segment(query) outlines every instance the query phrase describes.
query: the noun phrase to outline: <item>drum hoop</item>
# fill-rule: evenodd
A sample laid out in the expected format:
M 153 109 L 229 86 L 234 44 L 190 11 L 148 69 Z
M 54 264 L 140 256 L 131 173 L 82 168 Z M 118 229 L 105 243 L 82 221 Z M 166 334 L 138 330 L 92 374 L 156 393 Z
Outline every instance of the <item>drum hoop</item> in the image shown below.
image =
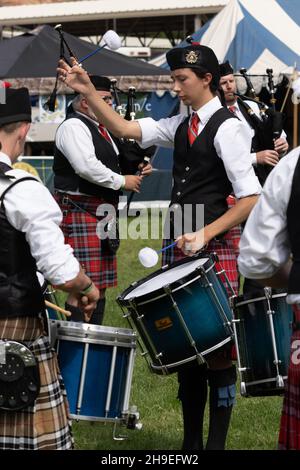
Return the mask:
M 235 303 L 235 307 L 237 307 L 264 300 L 267 301 L 267 298 L 265 297 L 260 297 L 252 299 L 251 299 L 238 302 Z M 287 293 L 280 293 L 278 294 L 274 294 L 270 299 L 272 302 L 272 299 L 281 298 L 287 297 Z M 236 299 L 237 301 L 237 298 Z
M 206 258 L 208 262 L 209 260 L 212 261 L 212 264 L 206 272 L 211 268 L 215 266 L 215 261 L 212 257 L 210 253 L 200 253 L 202 254 L 195 258 L 189 257 L 184 258 L 176 262 L 171 265 L 165 265 L 158 270 L 154 272 L 142 279 L 134 282 L 117 297 L 118 302 L 122 305 L 127 305 L 125 304 L 130 302 L 137 297 L 133 297 L 125 299 L 125 297 L 136 288 L 145 283 L 155 278 L 157 273 L 161 274 L 170 270 L 178 266 L 180 266 L 196 260 Z M 173 281 L 170 285 L 179 281 Z M 152 294 L 150 292 L 147 294 L 142 294 L 145 295 Z M 194 272 L 193 270 L 189 275 Z M 162 289 L 159 287 L 157 290 Z M 204 267 L 205 264 L 201 266 Z M 142 295 L 138 297 L 143 297 Z
M 137 299 L 142 298 L 146 295 L 147 295 L 151 294 L 151 292 L 148 293 L 138 297 L 133 297 L 130 299 L 123 300 L 126 302 L 130 302 L 134 301 L 135 305 L 138 306 L 144 305 L 152 302 L 169 295 L 169 293 L 164 293 L 159 295 L 158 296 L 142 302 L 137 302 Z M 186 287 L 190 284 L 200 279 L 202 275 L 198 275 L 184 284 L 182 284 L 172 290 L 172 288 L 170 288 L 169 292 L 173 293 Z M 212 262 L 214 263 L 206 270 L 205 269 L 205 274 L 209 272 L 210 270 L 214 268 L 216 262 Z M 174 282 L 168 285 L 168 287 L 169 287 L 178 282 L 179 281 L 174 281 Z M 163 288 L 167 286 L 159 287 L 157 290 L 165 289 Z M 195 272 L 197 268 L 195 270 L 188 274 L 190 275 Z M 152 291 L 152 294 L 154 292 L 156 291 Z
M 154 365 L 151 361 L 151 367 L 156 370 L 160 370 L 177 367 L 185 364 L 197 359 L 197 355 L 194 355 L 180 361 L 178 361 L 174 363 L 164 364 L 161 366 Z M 217 349 L 221 347 L 226 344 L 232 340 L 231 335 L 224 340 L 220 342 L 216 345 L 200 353 L 203 356 L 215 351 Z
M 258 381 L 246 382 L 245 383 L 246 386 L 250 386 L 260 384 L 274 382 L 276 382 L 277 378 L 276 376 L 271 378 L 259 380 Z M 282 376 L 283 380 L 287 380 L 287 376 Z
M 126 417 L 125 413 L 121 410 L 121 415 L 125 415 L 124 416 L 112 418 L 102 417 L 89 416 L 77 414 L 74 414 L 70 413 L 69 417 L 73 420 L 88 421 L 109 423 L 113 423 L 126 424 Z
M 98 339 L 90 338 L 84 338 L 77 336 L 65 335 L 61 335 L 57 334 L 57 340 L 60 341 L 65 341 L 83 343 L 93 344 L 97 344 L 106 346 L 110 346 L 123 347 L 128 349 L 132 349 L 136 348 L 136 344 L 132 342 L 125 343 L 125 342 L 112 341 L 106 340 L 102 341 Z
M 122 341 L 122 339 L 136 339 L 136 334 L 134 330 L 130 329 L 101 326 L 101 331 L 95 330 L 88 327 L 91 326 L 99 326 L 90 324 L 86 329 L 84 328 L 80 328 L 80 323 L 76 324 L 76 322 L 68 322 L 61 320 L 52 320 L 50 323 L 57 326 L 57 336 L 61 335 L 79 338 L 83 338 L 95 340 L 100 340 L 100 338 L 107 338 L 108 336 L 111 338 L 118 338 L 118 340 Z M 71 325 L 67 323 L 73 323 L 78 326 Z

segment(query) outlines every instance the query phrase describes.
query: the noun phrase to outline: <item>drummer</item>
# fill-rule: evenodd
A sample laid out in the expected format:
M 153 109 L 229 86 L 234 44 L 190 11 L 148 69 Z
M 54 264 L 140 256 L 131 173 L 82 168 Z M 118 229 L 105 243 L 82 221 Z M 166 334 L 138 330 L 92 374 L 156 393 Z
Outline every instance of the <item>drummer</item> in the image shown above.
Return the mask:
M 6 103 L 0 105 L 0 276 L 0 347 L 1 353 L 0 398 L 0 449 L 17 450 L 60 450 L 71 449 L 73 445 L 66 395 L 58 367 L 56 354 L 50 346 L 43 321 L 44 301 L 40 285 L 36 273 L 37 269 L 52 283 L 69 294 L 69 303 L 80 306 L 89 320 L 99 298 L 99 293 L 90 279 L 84 274 L 69 245 L 65 245 L 63 235 L 59 227 L 62 217 L 60 210 L 50 193 L 37 179 L 23 170 L 12 169 L 12 165 L 23 150 L 31 119 L 31 109 L 29 93 L 27 88 L 14 89 L 10 87 L 6 92 Z M 36 373 L 40 378 L 40 390 L 36 398 L 32 394 L 33 390 L 23 389 L 27 368 L 23 367 L 22 374 L 15 382 L 15 397 L 3 400 L 7 391 L 7 381 L 5 381 L 5 362 L 3 362 L 3 340 L 19 341 L 30 349 L 37 362 Z M 29 398 L 36 399 L 30 406 L 26 404 Z M 22 396 L 18 397 L 18 391 L 22 382 Z M 19 408 L 21 401 L 24 406 Z M 34 388 L 39 391 L 35 383 Z
M 251 279 L 257 279 L 262 285 L 277 288 L 288 288 L 287 302 L 293 304 L 295 317 L 294 330 L 291 342 L 291 357 L 281 419 L 279 438 L 279 449 L 294 450 L 300 450 L 300 329 L 300 289 L 299 244 L 300 230 L 299 217 L 300 195 L 299 189 L 300 173 L 300 147 L 293 150 L 282 159 L 270 174 L 265 184 L 263 193 L 260 200 L 247 221 L 240 243 L 240 255 L 238 260 L 241 273 Z
M 257 200 L 261 187 L 251 165 L 249 134 L 239 120 L 221 105 L 217 92 L 219 81 L 219 64 L 213 51 L 208 47 L 195 44 L 182 48 L 174 48 L 167 53 L 167 60 L 170 67 L 174 90 L 183 104 L 190 106 L 194 113 L 189 117 L 183 114 L 156 121 L 151 118 L 145 118 L 130 122 L 123 119 L 98 98 L 95 90 L 86 73 L 82 68 L 75 65 L 71 68 L 61 60 L 58 71 L 61 78 L 66 84 L 84 95 L 97 117 L 115 136 L 135 139 L 144 147 L 155 145 L 174 147 L 174 162 L 173 173 L 174 183 L 171 199 L 171 205 L 175 216 L 182 211 L 183 219 L 188 218 L 193 231 L 200 229 L 197 233 L 190 233 L 180 238 L 172 259 L 175 260 L 182 256 L 179 249 L 190 255 L 206 245 L 208 252 L 216 251 L 236 291 L 238 281 L 236 261 L 234 249 L 226 237 L 226 232 L 246 219 Z M 220 355 L 209 363 L 209 367 L 196 365 L 185 370 L 179 374 L 179 397 L 182 404 L 184 427 L 183 449 L 203 449 L 203 418 L 207 397 L 207 380 L 210 386 L 210 426 L 206 449 L 224 449 L 225 442 L 235 395 L 236 371 L 226 353 Z M 173 222 L 170 226 L 170 238 L 180 236 L 184 233 L 184 227 L 177 227 Z M 238 200 L 234 207 L 227 211 L 226 197 L 233 192 Z M 200 207 L 205 209 L 202 217 L 197 218 L 195 210 Z M 192 214 L 184 210 L 192 207 Z

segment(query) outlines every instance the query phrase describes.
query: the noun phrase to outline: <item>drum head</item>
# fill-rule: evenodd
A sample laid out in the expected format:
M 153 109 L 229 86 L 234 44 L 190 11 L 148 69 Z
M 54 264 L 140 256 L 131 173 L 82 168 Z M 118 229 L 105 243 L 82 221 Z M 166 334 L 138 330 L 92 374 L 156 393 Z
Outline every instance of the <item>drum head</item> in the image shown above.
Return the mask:
M 135 288 L 131 289 L 129 293 L 125 295 L 124 300 L 128 300 L 132 298 L 136 298 L 156 291 L 164 287 L 182 279 L 186 277 L 198 268 L 203 267 L 210 258 L 204 258 L 192 259 L 189 261 L 185 260 L 179 264 L 166 270 L 162 269 L 156 272 L 147 278 L 143 281 L 140 281 L 139 285 Z

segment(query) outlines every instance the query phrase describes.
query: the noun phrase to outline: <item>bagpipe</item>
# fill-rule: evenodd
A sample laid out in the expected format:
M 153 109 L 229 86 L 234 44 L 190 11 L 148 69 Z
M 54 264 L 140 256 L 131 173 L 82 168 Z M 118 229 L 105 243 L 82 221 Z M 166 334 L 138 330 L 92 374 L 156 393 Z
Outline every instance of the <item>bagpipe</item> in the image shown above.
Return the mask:
M 138 170 L 139 165 L 143 163 L 144 165 L 148 164 L 157 147 L 153 146 L 142 149 L 133 139 L 119 139 L 118 147 L 120 152 L 119 159 L 120 168 L 123 174 L 135 174 Z M 115 104 L 115 109 L 121 117 L 128 121 L 135 120 L 136 116 L 135 106 L 136 94 L 135 87 L 131 86 L 128 88 L 128 92 L 122 91 L 116 86 L 117 80 L 113 78 L 111 81 Z M 120 93 L 127 95 L 127 101 L 126 105 L 122 106 L 120 98 Z
M 60 38 L 60 48 L 59 59 L 63 59 L 69 66 L 70 64 L 69 57 L 70 58 L 73 57 L 81 67 L 83 62 L 106 47 L 108 47 L 112 50 L 118 50 L 121 46 L 121 40 L 115 31 L 109 30 L 103 35 L 103 39 L 104 43 L 93 51 L 87 55 L 81 58 L 77 58 L 76 54 L 72 50 L 69 45 L 64 35 L 63 29 L 61 24 L 57 24 L 54 28 L 58 33 Z M 55 111 L 57 104 L 57 93 L 59 81 L 58 78 L 58 73 L 57 71 L 54 87 L 49 98 L 43 107 L 51 112 Z M 68 52 L 69 58 L 66 58 L 66 51 Z
M 270 102 L 271 106 L 269 108 L 266 104 L 259 100 L 246 69 L 242 68 L 240 72 L 247 84 L 247 91 L 250 96 L 236 93 L 238 97 L 237 100 L 240 106 L 242 106 L 247 112 L 253 125 L 255 132 L 259 148 L 255 150 L 270 150 L 274 149 L 274 141 L 279 138 L 283 129 L 283 116 L 281 112 L 277 111 L 275 106 L 276 102 L 275 95 L 275 89 L 273 79 L 273 69 L 267 69 L 266 72 L 268 76 L 268 84 L 270 96 Z M 245 100 L 249 101 L 253 101 L 258 104 L 260 117 L 258 117 L 251 107 Z
M 147 164 L 157 148 L 153 146 L 142 150 L 134 140 L 120 139 L 114 139 L 120 153 L 119 158 L 120 167 L 123 174 L 135 174 L 138 170 L 139 163 Z M 60 41 L 60 46 L 59 59 L 63 59 L 66 63 L 70 65 L 70 58 L 73 57 L 81 67 L 82 63 L 100 51 L 105 47 L 109 47 L 112 50 L 117 50 L 121 45 L 121 39 L 114 30 L 108 30 L 103 36 L 103 44 L 82 58 L 78 58 L 66 40 L 63 29 L 61 24 L 57 24 L 54 28 L 59 35 Z M 117 88 L 117 79 L 111 79 L 111 89 L 114 96 L 115 106 L 116 112 L 127 120 L 134 120 L 136 115 L 135 110 L 135 101 L 136 96 L 134 87 L 129 87 L 128 92 L 122 91 Z M 57 105 L 57 93 L 59 81 L 57 72 L 54 88 L 48 100 L 44 105 L 44 109 L 54 112 Z M 125 108 L 121 105 L 119 93 L 127 94 L 127 104 Z M 71 104 L 66 112 L 72 112 Z

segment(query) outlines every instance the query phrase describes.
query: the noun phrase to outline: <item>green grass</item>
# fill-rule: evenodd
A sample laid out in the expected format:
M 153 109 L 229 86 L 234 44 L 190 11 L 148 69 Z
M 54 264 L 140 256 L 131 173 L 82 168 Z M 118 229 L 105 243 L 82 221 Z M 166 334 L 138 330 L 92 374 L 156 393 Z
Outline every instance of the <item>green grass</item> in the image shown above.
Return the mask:
M 182 434 L 182 424 L 180 403 L 177 399 L 177 374 L 162 377 L 151 372 L 138 350 L 135 363 L 131 393 L 130 404 L 137 405 L 143 425 L 142 430 L 129 430 L 124 427 L 119 427 L 119 434 L 127 435 L 127 439 L 120 441 L 113 440 L 113 425 L 109 423 L 74 422 L 73 426 L 76 448 L 86 450 L 179 450 L 181 446 Z M 246 450 L 271 450 L 276 449 L 282 402 L 282 397 L 254 398 L 242 398 L 238 393 L 237 404 L 234 409 L 227 441 L 227 449 Z M 150 246 L 156 249 L 160 248 L 161 244 L 160 240 L 141 240 L 122 240 L 118 255 L 118 288 L 107 289 L 107 303 L 104 324 L 115 327 L 122 326 L 128 328 L 129 326 L 115 300 L 133 281 L 142 279 L 160 266 L 150 270 L 145 268 L 139 263 L 137 255 L 139 250 L 145 246 Z M 208 410 L 206 410 L 204 431 L 206 436 L 208 425 Z

